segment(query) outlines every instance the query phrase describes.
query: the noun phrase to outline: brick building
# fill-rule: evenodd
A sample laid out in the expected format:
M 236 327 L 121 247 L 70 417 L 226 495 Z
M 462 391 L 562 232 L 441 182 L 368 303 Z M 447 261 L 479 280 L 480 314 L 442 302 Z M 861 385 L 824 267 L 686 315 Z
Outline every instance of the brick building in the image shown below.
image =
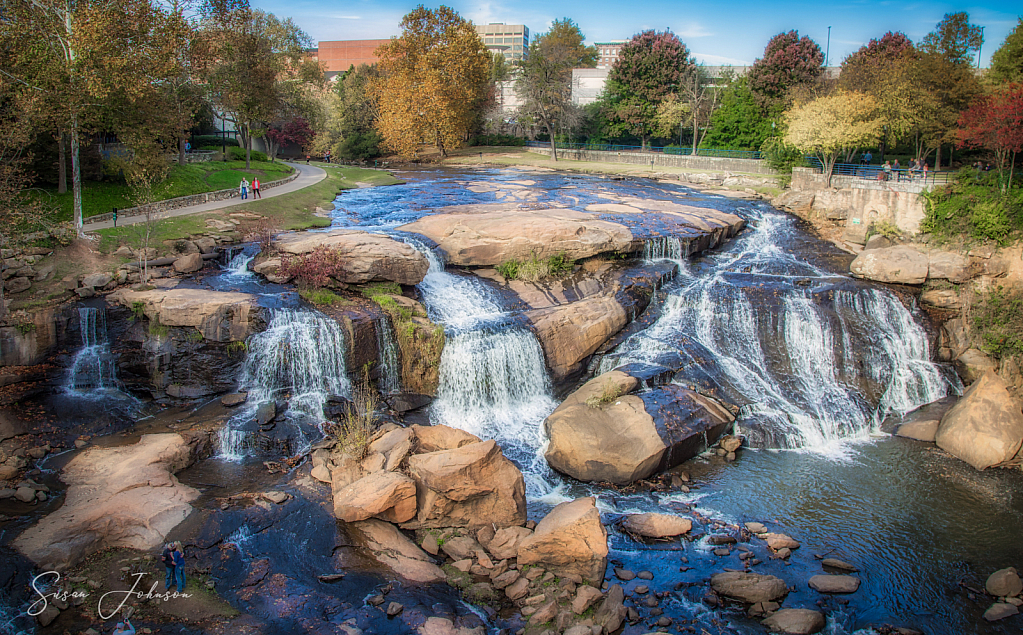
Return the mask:
M 320 41 L 318 49 L 309 50 L 311 57 L 325 63 L 325 71 L 328 79 L 348 70 L 353 65 L 357 67 L 361 64 L 374 64 L 379 60 L 374 53 L 378 47 L 390 41 L 389 39 L 370 40 Z

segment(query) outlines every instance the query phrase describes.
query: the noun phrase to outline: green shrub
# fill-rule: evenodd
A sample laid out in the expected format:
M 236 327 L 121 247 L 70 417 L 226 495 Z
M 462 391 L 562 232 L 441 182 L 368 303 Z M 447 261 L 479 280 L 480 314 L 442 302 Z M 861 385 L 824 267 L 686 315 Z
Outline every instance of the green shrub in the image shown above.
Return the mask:
M 868 237 L 871 235 L 879 235 L 893 240 L 899 238 L 902 232 L 894 223 L 886 219 L 872 223 L 868 231 Z
M 804 154 L 793 146 L 787 144 L 779 137 L 770 137 L 763 144 L 760 149 L 767 165 L 780 174 L 779 183 L 782 187 L 787 187 L 791 180 L 792 167 L 805 167 L 807 163 Z
M 245 161 L 245 149 L 237 146 L 232 147 L 228 146 L 228 158 L 231 160 Z M 250 153 L 250 160 L 264 162 L 268 161 L 268 157 L 264 152 L 253 150 Z
M 930 233 L 940 241 L 989 240 L 1003 244 L 1009 241 L 1013 233 L 1023 229 L 1023 188 L 1016 187 L 1003 193 L 996 172 L 978 172 L 971 168 L 963 168 L 952 183 L 923 194 L 926 200 L 925 217 L 921 223 L 921 231 Z
M 1018 291 L 1010 291 L 999 285 L 980 300 L 973 308 L 974 325 L 983 339 L 983 347 L 985 351 L 999 358 L 1003 357 L 1023 354 L 1023 295 Z
M 499 264 L 496 268 L 497 272 L 507 280 L 515 280 L 518 276 L 519 262 L 511 260 Z
M 225 143 L 222 135 L 216 135 L 209 134 L 205 135 L 195 135 L 191 141 L 193 149 L 204 148 L 217 149 L 221 149 Z M 237 139 L 228 136 L 225 144 L 229 147 L 237 147 L 238 143 Z
M 319 306 L 330 306 L 351 304 L 350 301 L 335 293 L 327 289 L 318 288 L 320 289 L 303 289 L 299 291 L 299 295 L 304 299 L 312 304 Z
M 552 278 L 563 277 L 572 271 L 575 262 L 567 258 L 564 253 L 549 257 L 545 259 L 538 259 L 534 252 L 529 259 L 523 262 L 507 261 L 497 266 L 496 270 L 507 280 L 519 279 L 530 282 L 538 282 Z
M 345 138 L 339 145 L 337 149 L 337 154 L 342 160 L 357 161 L 373 159 L 379 157 L 382 153 L 379 146 L 382 141 L 381 135 L 375 131 L 368 131 L 370 132 L 352 134 Z

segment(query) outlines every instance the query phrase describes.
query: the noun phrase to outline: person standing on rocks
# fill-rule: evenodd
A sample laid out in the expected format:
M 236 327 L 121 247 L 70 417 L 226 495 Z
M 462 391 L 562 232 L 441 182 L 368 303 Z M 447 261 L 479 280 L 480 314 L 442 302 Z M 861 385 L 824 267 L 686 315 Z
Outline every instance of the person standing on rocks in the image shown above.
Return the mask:
M 180 540 L 172 544 L 174 547 L 173 554 L 175 569 L 175 577 L 178 593 L 183 593 L 186 587 L 185 566 L 183 547 Z
M 126 619 L 124 622 L 119 622 L 116 626 L 115 630 L 113 631 L 113 635 L 135 635 L 136 631 L 130 621 Z
M 166 572 L 165 577 L 165 591 L 169 591 L 170 588 L 175 581 L 175 575 L 174 554 L 173 545 L 169 543 L 165 545 L 160 561 L 165 565 Z
M 252 183 L 252 187 L 254 198 L 261 199 L 261 195 L 260 188 L 261 190 L 261 185 L 257 177 L 255 177 Z
M 243 200 L 247 199 L 247 192 L 249 185 L 248 181 L 243 177 L 240 183 L 239 188 L 240 196 Z

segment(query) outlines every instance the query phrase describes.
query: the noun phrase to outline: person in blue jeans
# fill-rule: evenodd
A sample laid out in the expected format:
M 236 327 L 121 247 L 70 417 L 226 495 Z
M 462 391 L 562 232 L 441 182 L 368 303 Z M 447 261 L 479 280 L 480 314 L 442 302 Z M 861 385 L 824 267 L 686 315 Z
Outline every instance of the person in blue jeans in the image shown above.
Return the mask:
M 169 591 L 170 588 L 175 581 L 175 571 L 173 546 L 171 543 L 167 543 L 164 548 L 163 552 L 160 559 L 165 566 L 166 573 L 165 576 L 165 591 Z
M 183 593 L 186 587 L 185 566 L 185 561 L 183 551 L 183 547 L 180 541 L 174 543 L 174 549 L 173 553 L 175 569 L 175 576 L 178 593 Z

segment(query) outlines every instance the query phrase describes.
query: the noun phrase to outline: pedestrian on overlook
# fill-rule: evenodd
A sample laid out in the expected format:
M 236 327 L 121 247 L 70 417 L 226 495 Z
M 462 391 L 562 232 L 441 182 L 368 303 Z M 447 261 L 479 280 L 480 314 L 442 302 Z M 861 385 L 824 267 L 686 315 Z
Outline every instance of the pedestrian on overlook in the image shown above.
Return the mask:
M 172 543 L 167 543 L 164 547 L 160 560 L 164 565 L 166 570 L 165 581 L 165 591 L 169 591 L 170 588 L 175 580 L 175 569 Z
M 901 181 L 900 172 L 900 164 L 898 159 L 895 159 L 892 165 L 892 170 L 894 174 L 896 181 Z
M 175 576 L 178 593 L 183 593 L 186 587 L 185 566 L 183 547 L 180 541 L 174 542 L 174 550 L 173 552 L 175 568 Z
M 883 166 L 884 176 L 884 180 L 887 181 L 891 180 L 892 170 L 892 166 L 890 162 L 886 160 Z
M 243 200 L 247 199 L 247 193 L 249 185 L 248 181 L 244 177 L 241 181 L 239 186 L 240 196 Z
M 261 190 L 261 185 L 257 177 L 255 177 L 252 183 L 252 187 L 253 193 L 255 198 L 261 199 L 261 195 L 260 188 Z

